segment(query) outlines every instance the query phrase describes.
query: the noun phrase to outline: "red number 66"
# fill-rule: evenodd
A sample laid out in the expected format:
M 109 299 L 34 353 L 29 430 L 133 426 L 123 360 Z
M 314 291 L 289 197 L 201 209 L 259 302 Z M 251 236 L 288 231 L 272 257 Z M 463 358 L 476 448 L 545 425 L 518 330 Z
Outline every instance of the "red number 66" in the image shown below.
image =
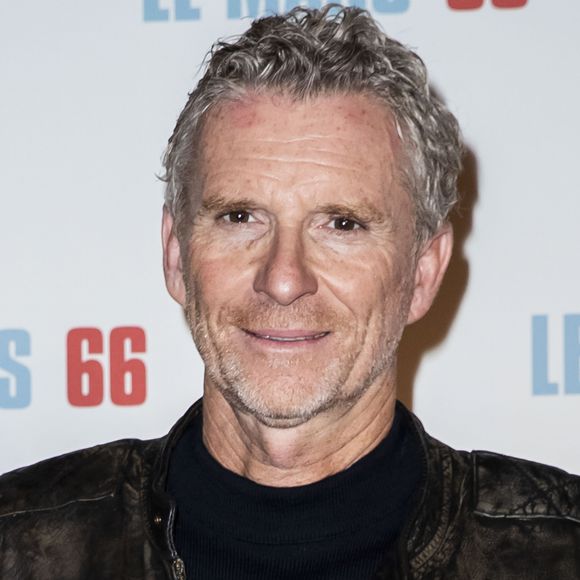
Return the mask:
M 104 355 L 104 336 L 99 328 L 72 328 L 67 335 L 67 394 L 70 405 L 83 407 L 100 405 L 104 397 L 104 373 L 103 363 L 97 358 L 88 358 L 88 355 Z M 132 354 L 146 352 L 146 338 L 144 330 L 139 327 L 118 327 L 111 330 L 109 341 L 109 381 L 111 401 L 118 406 L 141 405 L 146 400 L 146 367 L 143 360 L 136 358 L 127 358 L 127 351 Z

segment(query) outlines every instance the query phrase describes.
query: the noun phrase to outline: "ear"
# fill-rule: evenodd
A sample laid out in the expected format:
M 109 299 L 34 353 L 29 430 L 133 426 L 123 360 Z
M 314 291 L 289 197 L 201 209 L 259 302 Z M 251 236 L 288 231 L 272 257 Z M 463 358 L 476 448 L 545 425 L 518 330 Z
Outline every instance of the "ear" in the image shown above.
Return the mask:
M 453 231 L 451 225 L 447 223 L 425 244 L 417 261 L 415 273 L 415 281 L 413 295 L 406 324 L 411 324 L 424 316 L 430 308 L 438 291 L 451 257 L 453 244 Z
M 166 286 L 169 293 L 177 302 L 183 306 L 185 305 L 186 295 L 183 274 L 182 262 L 180 245 L 174 229 L 174 221 L 167 207 L 165 205 L 163 209 L 162 226 L 163 266 Z

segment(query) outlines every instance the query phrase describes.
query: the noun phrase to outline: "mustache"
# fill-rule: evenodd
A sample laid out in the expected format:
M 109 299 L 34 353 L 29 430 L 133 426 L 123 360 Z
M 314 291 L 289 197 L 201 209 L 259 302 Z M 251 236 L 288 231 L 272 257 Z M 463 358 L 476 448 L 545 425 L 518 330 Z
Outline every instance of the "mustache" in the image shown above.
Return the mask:
M 343 330 L 351 324 L 346 317 L 323 305 L 304 302 L 293 303 L 287 306 L 281 306 L 276 304 L 260 302 L 254 302 L 241 306 L 229 306 L 220 317 L 226 324 L 249 330 L 265 328 L 280 329 L 303 329 L 323 331 L 339 328 Z

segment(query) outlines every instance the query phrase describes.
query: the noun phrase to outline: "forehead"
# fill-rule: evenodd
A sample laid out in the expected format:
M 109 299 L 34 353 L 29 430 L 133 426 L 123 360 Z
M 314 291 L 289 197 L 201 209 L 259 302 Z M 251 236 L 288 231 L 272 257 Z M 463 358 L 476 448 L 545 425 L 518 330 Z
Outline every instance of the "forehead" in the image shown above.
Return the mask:
M 230 150 L 238 147 L 241 141 L 248 145 L 253 141 L 263 141 L 265 145 L 284 144 L 291 152 L 293 143 L 299 151 L 302 141 L 321 140 L 332 140 L 333 149 L 342 150 L 356 156 L 357 151 L 352 150 L 353 142 L 363 147 L 366 154 L 373 151 L 373 157 L 387 157 L 394 162 L 400 152 L 401 145 L 392 116 L 386 105 L 375 98 L 361 94 L 325 95 L 298 101 L 286 95 L 267 94 L 250 94 L 238 100 L 223 102 L 210 113 L 201 136 L 202 156 L 206 159 L 216 152 L 216 148 Z
M 376 202 L 391 204 L 408 197 L 399 186 L 401 171 L 402 146 L 391 114 L 386 105 L 375 98 L 360 94 L 325 95 L 300 101 L 280 94 L 250 94 L 241 99 L 222 103 L 210 113 L 201 135 L 199 173 L 202 196 L 217 194 L 275 191 L 287 200 L 294 193 L 307 192 L 308 197 L 334 197 L 333 201 L 340 201 L 338 197 L 374 197 Z M 392 199 L 386 202 L 385 194 Z

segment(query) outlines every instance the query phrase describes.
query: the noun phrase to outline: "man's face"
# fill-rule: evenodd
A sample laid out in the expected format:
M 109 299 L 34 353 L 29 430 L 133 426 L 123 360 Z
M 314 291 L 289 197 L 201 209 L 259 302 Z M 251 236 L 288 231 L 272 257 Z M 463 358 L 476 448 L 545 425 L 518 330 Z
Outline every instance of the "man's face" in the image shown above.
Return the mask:
M 393 388 L 395 350 L 407 320 L 414 287 L 414 212 L 410 197 L 399 185 L 400 144 L 384 106 L 363 95 L 326 96 L 299 103 L 285 97 L 264 95 L 222 105 L 210 116 L 204 130 L 198 180 L 199 204 L 192 228 L 189 256 L 182 256 L 186 293 L 184 304 L 193 335 L 206 366 L 206 388 L 218 388 L 230 403 L 268 425 L 289 426 L 302 423 L 320 412 L 356 400 L 369 387 Z

